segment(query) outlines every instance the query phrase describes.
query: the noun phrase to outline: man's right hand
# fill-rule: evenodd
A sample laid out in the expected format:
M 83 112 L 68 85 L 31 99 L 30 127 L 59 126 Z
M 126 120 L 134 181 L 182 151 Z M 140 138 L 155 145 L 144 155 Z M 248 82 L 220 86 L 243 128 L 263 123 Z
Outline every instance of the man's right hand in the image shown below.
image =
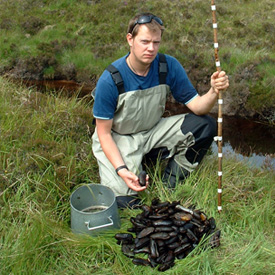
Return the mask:
M 146 184 L 145 186 L 141 186 L 139 183 L 139 178 L 135 174 L 130 171 L 129 171 L 126 169 L 122 169 L 118 171 L 118 175 L 122 178 L 129 188 L 137 192 L 143 191 L 148 187 L 149 181 L 149 177 L 147 174 L 146 179 Z

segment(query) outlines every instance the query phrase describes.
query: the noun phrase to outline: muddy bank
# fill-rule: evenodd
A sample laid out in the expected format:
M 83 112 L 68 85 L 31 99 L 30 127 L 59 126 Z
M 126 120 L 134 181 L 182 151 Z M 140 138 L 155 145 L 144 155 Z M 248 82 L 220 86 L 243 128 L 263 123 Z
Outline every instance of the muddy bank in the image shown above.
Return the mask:
M 76 95 L 79 97 L 91 96 L 91 91 L 95 88 L 96 84 L 96 78 L 93 82 L 92 80 L 88 83 L 79 83 L 75 81 L 71 80 L 33 80 L 35 79 L 29 80 L 24 80 L 13 79 L 12 77 L 12 81 L 18 83 L 20 82 L 28 87 L 32 87 L 32 86 L 36 87 L 41 91 L 62 91 L 64 95 L 71 96 Z

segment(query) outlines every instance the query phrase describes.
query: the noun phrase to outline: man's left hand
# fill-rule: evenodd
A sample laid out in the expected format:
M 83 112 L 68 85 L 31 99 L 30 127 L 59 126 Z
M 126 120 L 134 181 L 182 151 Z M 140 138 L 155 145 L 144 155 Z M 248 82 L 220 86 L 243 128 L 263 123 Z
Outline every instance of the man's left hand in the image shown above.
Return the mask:
M 229 79 L 225 72 L 223 71 L 218 72 L 218 71 L 214 73 L 213 73 L 211 77 L 211 86 L 214 92 L 218 94 L 219 92 L 219 90 L 224 90 L 228 88 L 229 86 Z

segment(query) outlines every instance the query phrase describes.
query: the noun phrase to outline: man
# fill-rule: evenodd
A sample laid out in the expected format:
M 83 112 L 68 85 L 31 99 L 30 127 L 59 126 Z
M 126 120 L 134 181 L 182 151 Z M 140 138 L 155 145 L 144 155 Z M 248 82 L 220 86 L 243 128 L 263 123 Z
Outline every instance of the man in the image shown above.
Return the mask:
M 200 97 L 189 80 L 181 64 L 173 57 L 165 55 L 164 60 L 158 52 L 164 28 L 161 19 L 150 13 L 144 13 L 136 16 L 130 20 L 126 37 L 130 48 L 130 53 L 111 64 L 118 71 L 104 71 L 97 84 L 93 112 L 96 122 L 96 128 L 93 138 L 93 152 L 98 161 L 101 184 L 108 186 L 115 192 L 119 206 L 128 205 L 135 195 L 148 187 L 148 175 L 146 179 L 146 186 L 140 186 L 137 174 L 142 170 L 142 160 L 144 156 L 158 155 L 169 160 L 163 176 L 163 180 L 169 188 L 174 188 L 177 182 L 185 179 L 197 166 L 210 146 L 216 131 L 216 122 L 210 117 L 205 115 L 211 110 L 217 99 L 219 91 L 225 89 L 229 86 L 228 76 L 223 72 L 216 72 L 211 76 L 209 92 Z M 162 117 L 165 107 L 166 99 L 170 92 L 177 101 L 186 105 L 193 114 L 182 114 L 166 118 Z M 165 80 L 159 76 L 164 70 Z M 160 72 L 163 63 L 166 68 Z

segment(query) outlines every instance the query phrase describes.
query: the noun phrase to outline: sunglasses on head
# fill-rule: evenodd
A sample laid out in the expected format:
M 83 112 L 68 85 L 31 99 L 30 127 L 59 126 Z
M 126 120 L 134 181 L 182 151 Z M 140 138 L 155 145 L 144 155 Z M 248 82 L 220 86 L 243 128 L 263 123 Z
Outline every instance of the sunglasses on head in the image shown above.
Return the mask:
M 143 15 L 139 17 L 135 22 L 132 28 L 131 33 L 132 33 L 134 29 L 137 24 L 143 24 L 150 23 L 153 19 L 159 24 L 162 26 L 163 24 L 162 20 L 158 17 L 154 15 Z

